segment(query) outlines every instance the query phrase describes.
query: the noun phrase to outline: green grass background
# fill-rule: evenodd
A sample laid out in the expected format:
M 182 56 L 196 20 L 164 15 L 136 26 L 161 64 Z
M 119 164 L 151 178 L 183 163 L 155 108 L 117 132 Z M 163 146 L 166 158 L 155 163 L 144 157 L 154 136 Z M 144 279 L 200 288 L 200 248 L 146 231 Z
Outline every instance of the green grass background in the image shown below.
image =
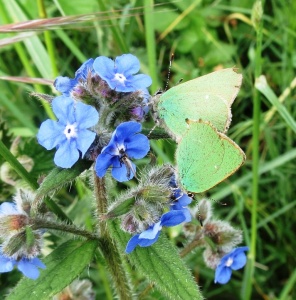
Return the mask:
M 150 89 L 151 94 L 164 86 L 167 78 L 170 53 L 175 53 L 169 84 L 173 86 L 182 78 L 186 81 L 220 68 L 236 66 L 243 74 L 243 86 L 232 108 L 233 120 L 228 135 L 239 144 L 246 153 L 247 159 L 245 165 L 235 174 L 209 192 L 207 196 L 217 201 L 226 202 L 227 206 L 215 205 L 215 215 L 243 230 L 245 244 L 250 247 L 248 266 L 242 271 L 236 271 L 228 285 L 220 286 L 213 283 L 214 272 L 204 266 L 200 249 L 185 258 L 206 299 L 296 299 L 296 270 L 295 207 L 296 203 L 295 162 L 296 155 L 295 142 L 296 28 L 296 1 L 267 0 L 263 5 L 263 14 L 260 20 L 260 9 L 253 8 L 255 1 L 243 0 L 204 1 L 200 0 L 162 1 L 44 0 L 0 0 L 0 120 L 0 135 L 3 142 L 19 158 L 26 154 L 33 163 L 31 173 L 34 178 L 47 173 L 52 167 L 53 152 L 46 152 L 36 142 L 35 135 L 41 122 L 53 115 L 49 107 L 30 96 L 31 92 L 54 94 L 54 89 L 50 85 L 15 82 L 15 78 L 8 79 L 4 76 L 53 79 L 59 75 L 74 77 L 75 70 L 87 59 L 101 55 L 115 57 L 123 53 L 132 53 L 140 59 L 142 72 L 150 75 L 154 81 Z M 92 226 L 88 187 L 79 182 L 70 189 L 62 190 L 56 197 L 68 215 L 88 228 Z M 100 261 L 89 272 L 98 299 L 112 299 L 111 283 Z M 173 161 L 174 144 L 170 141 L 157 141 L 152 144 L 159 163 Z M 44 22 L 41 28 L 36 23 L 25 29 L 18 28 L 12 34 L 12 25 L 3 25 L 29 20 L 76 15 L 62 24 L 56 19 Z M 1 171 L 0 192 L 0 201 L 10 200 L 15 188 L 3 180 L 7 166 L 0 156 Z M 0 275 L 0 299 L 15 285 L 20 276 L 18 272 Z M 255 87 L 255 78 L 265 74 L 270 89 L 264 97 Z M 144 299 L 164 299 L 155 290 Z M 133 280 L 145 288 L 144 278 L 135 276 Z M 17 149 L 11 141 L 20 136 L 21 140 Z M 48 243 L 55 244 L 55 238 L 50 238 Z M 81 14 L 89 14 L 81 21 Z M 153 124 L 148 118 L 146 126 Z

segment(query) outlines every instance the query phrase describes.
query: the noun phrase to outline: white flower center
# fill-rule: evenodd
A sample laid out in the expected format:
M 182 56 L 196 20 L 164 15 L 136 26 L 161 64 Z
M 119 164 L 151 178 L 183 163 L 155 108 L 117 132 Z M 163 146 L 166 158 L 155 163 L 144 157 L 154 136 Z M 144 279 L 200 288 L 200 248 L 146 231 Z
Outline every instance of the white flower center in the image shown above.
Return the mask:
M 125 85 L 126 78 L 123 74 L 117 73 L 116 73 L 113 79 L 116 81 L 120 82 L 122 85 Z
M 231 266 L 233 262 L 233 258 L 231 257 L 229 257 L 225 264 L 225 266 L 230 267 Z
M 72 124 L 67 124 L 67 125 L 64 130 L 63 132 L 68 140 L 70 140 L 72 138 L 76 138 L 77 136 L 77 126 L 76 122 Z

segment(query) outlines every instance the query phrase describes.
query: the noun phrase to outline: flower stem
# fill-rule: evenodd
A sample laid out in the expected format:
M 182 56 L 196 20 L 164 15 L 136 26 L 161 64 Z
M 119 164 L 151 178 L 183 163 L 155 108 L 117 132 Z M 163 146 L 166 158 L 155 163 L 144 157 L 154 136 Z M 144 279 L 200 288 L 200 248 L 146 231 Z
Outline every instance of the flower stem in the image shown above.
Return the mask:
M 195 248 L 199 246 L 204 244 L 204 242 L 202 238 L 201 240 L 202 234 L 202 230 L 199 230 L 199 231 L 196 235 L 193 241 L 186 245 L 183 249 L 179 254 L 181 258 L 185 257 L 188 254 Z
M 116 244 L 112 239 L 109 233 L 107 223 L 103 220 L 99 220 L 100 235 L 102 239 L 101 250 L 106 260 L 106 263 L 111 274 L 119 299 L 128 300 L 132 299 L 132 294 L 129 285 L 128 279 L 124 270 L 122 263 L 120 254 Z M 98 217 L 107 212 L 107 203 L 106 190 L 104 178 L 97 177 L 94 170 L 94 191 L 96 200 Z
M 52 229 L 70 233 L 81 236 L 88 239 L 95 240 L 100 240 L 99 236 L 88 231 L 79 228 L 73 225 L 64 223 L 58 223 L 55 221 L 51 221 L 42 219 L 37 217 L 32 219 L 31 220 L 32 227 L 34 230 L 39 229 Z
M 254 270 L 256 255 L 257 226 L 257 206 L 259 199 L 259 172 L 260 150 L 259 146 L 260 140 L 260 124 L 261 112 L 260 108 L 261 104 L 260 97 L 260 92 L 254 88 L 253 97 L 253 128 L 252 151 L 252 204 L 251 227 L 251 238 L 250 251 L 248 257 L 248 261 L 244 277 L 243 287 L 241 293 L 241 298 L 247 300 L 251 299 L 252 293 L 252 284 L 254 276 Z M 264 1 L 257 0 L 254 5 L 253 10 L 254 19 L 255 23 L 253 24 L 257 33 L 256 38 L 256 52 L 254 66 L 255 64 L 255 69 L 254 74 L 255 80 L 261 75 L 262 63 L 262 48 L 263 26 L 263 9 Z

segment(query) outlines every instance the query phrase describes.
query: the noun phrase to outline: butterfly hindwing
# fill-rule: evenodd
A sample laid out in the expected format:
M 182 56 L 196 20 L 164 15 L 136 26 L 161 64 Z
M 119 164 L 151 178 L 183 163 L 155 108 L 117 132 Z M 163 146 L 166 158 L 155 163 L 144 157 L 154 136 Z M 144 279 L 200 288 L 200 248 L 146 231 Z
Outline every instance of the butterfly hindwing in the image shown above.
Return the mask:
M 214 126 L 208 122 L 205 122 L 201 121 L 196 121 L 190 122 L 189 127 L 178 145 L 176 153 L 176 160 L 178 168 L 178 177 L 181 184 L 185 190 L 195 193 L 201 193 L 208 190 L 222 181 L 234 173 L 245 161 L 245 155 L 238 145 L 222 133 L 218 132 Z

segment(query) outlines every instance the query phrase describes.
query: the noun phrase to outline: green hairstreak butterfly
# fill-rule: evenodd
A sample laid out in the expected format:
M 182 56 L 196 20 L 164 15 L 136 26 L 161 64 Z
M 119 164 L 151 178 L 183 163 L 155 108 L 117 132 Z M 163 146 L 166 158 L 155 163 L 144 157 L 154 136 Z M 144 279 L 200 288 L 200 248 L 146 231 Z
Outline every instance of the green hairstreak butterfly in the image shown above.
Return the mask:
M 194 193 L 201 193 L 208 190 L 222 181 L 234 173 L 245 161 L 245 155 L 238 145 L 224 134 L 218 131 L 210 122 L 200 121 L 191 121 L 183 122 L 189 127 L 179 142 L 176 152 L 176 160 L 177 164 L 179 181 L 185 190 Z
M 164 122 L 169 131 L 177 141 L 182 137 L 188 128 L 185 119 L 188 119 L 197 121 L 201 119 L 209 122 L 220 132 L 226 133 L 231 121 L 231 106 L 239 91 L 242 80 L 242 75 L 237 73 L 235 68 L 226 68 L 197 78 L 173 87 L 164 93 L 160 95 L 156 105 L 159 116 Z

